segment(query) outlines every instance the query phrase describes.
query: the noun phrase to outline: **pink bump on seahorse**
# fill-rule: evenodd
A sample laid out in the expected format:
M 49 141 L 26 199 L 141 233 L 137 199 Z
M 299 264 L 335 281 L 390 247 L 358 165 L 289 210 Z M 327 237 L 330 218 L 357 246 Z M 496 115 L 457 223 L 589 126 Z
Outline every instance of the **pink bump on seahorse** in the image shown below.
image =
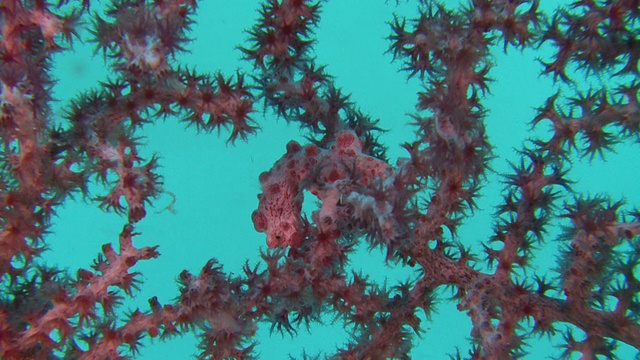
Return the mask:
M 304 147 L 292 140 L 287 146 L 287 152 L 274 166 L 270 171 L 262 173 L 259 178 L 263 193 L 258 195 L 259 203 L 258 209 L 253 212 L 252 217 L 256 231 L 267 233 L 267 243 L 269 247 L 297 246 L 304 240 L 308 223 L 302 216 L 303 190 L 308 190 L 324 203 L 322 212 L 327 212 L 325 208 L 333 208 L 340 199 L 340 194 L 333 185 L 340 181 L 349 177 L 349 172 L 355 171 L 360 175 L 353 180 L 359 185 L 368 186 L 374 178 L 386 178 L 392 171 L 391 167 L 383 161 L 362 153 L 363 143 L 353 131 L 342 131 L 336 137 L 336 142 L 327 150 L 310 145 Z

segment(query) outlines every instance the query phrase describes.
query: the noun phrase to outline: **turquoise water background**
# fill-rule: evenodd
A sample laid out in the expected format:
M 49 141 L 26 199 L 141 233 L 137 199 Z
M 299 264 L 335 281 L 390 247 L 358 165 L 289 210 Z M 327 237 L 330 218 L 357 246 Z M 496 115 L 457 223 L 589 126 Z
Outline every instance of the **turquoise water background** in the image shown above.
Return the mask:
M 284 154 L 286 143 L 292 138 L 304 144 L 304 135 L 295 124 L 277 118 L 258 103 L 253 117 L 262 129 L 245 143 L 225 144 L 226 134 L 200 134 L 174 119 L 160 120 L 146 126 L 142 132 L 147 144 L 142 153 L 147 159 L 153 154 L 159 154 L 165 190 L 176 195 L 175 213 L 162 210 L 173 201 L 169 195 L 162 196 L 135 229 L 143 234 L 133 239 L 137 246 L 159 245 L 161 256 L 157 259 L 138 263 L 133 270 L 142 272 L 143 284 L 139 292 L 120 309 L 148 309 L 147 300 L 155 295 L 162 304 L 170 303 L 178 295 L 177 276 L 184 269 L 196 274 L 211 257 L 217 258 L 227 273 L 240 274 L 246 259 L 251 265 L 259 261 L 260 249 L 266 248 L 265 235 L 254 231 L 250 213 L 257 207 L 258 176 Z M 417 1 L 400 2 L 379 0 L 334 0 L 323 3 L 322 18 L 317 31 L 316 61 L 335 77 L 336 83 L 364 113 L 380 120 L 380 126 L 388 130 L 381 138 L 388 147 L 391 160 L 406 156 L 398 144 L 415 138 L 408 114 L 415 112 L 417 94 L 422 88 L 420 80 L 400 71 L 402 65 L 386 53 L 393 13 L 410 18 L 416 17 Z M 510 48 L 505 56 L 501 44 L 492 50 L 494 66 L 489 74 L 495 80 L 490 86 L 490 92 L 482 102 L 488 111 L 485 122 L 496 157 L 490 164 L 493 169 L 478 201 L 480 209 L 466 221 L 456 238 L 480 254 L 481 242 L 491 238 L 494 208 L 500 204 L 503 187 L 498 174 L 508 171 L 508 161 L 519 162 L 516 150 L 521 149 L 524 141 L 534 136 L 546 136 L 545 127 L 532 131 L 529 124 L 539 106 L 559 88 L 549 77 L 539 77 L 542 66 L 536 61 L 537 57 L 547 58 L 552 54 L 547 47 L 536 51 Z M 241 60 L 242 53 L 235 47 L 244 45 L 258 14 L 259 2 L 246 0 L 209 0 L 200 2 L 196 22 L 190 35 L 195 39 L 189 46 L 190 53 L 177 56 L 179 61 L 202 72 L 221 72 L 226 76 L 252 72 L 251 64 Z M 116 244 L 125 219 L 102 211 L 95 204 L 78 198 L 59 210 L 48 243 L 50 250 L 44 255 L 47 261 L 74 272 L 79 268 L 89 268 L 104 243 Z M 615 199 L 627 199 L 627 210 L 639 205 L 640 146 L 628 140 L 616 146 L 617 154 L 607 154 L 606 161 L 575 158 L 569 178 L 575 181 L 574 191 L 586 194 L 608 193 Z M 302 354 L 332 353 L 349 339 L 340 322 L 333 324 L 331 313 L 322 324 L 313 324 L 310 329 L 300 328 L 296 336 L 269 334 L 270 323 L 260 323 L 257 350 L 260 359 L 302 358 Z M 442 300 L 430 321 L 423 321 L 423 338 L 416 338 L 411 357 L 415 359 L 445 359 L 459 347 L 463 355 L 469 350 L 470 319 L 452 303 Z M 73 53 L 55 57 L 57 83 L 55 89 L 57 115 L 68 100 L 80 92 L 90 90 L 109 77 L 102 56 L 93 54 L 91 44 L 77 44 Z M 413 276 L 410 271 L 387 266 L 379 249 L 369 253 L 362 244 L 350 266 L 392 286 L 397 280 Z M 197 353 L 197 341 L 192 334 L 165 342 L 146 339 L 138 359 L 190 359 Z M 556 265 L 557 233 L 551 232 L 537 255 L 529 275 L 550 272 Z M 560 331 L 557 337 L 531 343 L 529 359 L 543 359 L 558 355 L 563 351 L 554 347 L 562 339 Z M 620 358 L 629 359 L 636 353 L 628 348 L 621 348 Z M 607 86 L 607 79 L 590 79 L 594 87 Z M 99 187 L 92 187 L 95 196 L 104 194 Z M 457 6 L 458 1 L 447 1 L 448 6 Z M 557 1 L 545 1 L 543 6 L 551 6 Z M 562 93 L 570 96 L 571 88 Z M 444 292 L 442 299 L 452 294 Z

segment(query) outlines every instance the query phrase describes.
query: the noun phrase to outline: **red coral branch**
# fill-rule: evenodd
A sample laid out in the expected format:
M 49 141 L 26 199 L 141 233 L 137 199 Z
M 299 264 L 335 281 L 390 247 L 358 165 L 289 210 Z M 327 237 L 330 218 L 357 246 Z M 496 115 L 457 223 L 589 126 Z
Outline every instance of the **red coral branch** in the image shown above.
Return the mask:
M 0 357 L 9 360 L 51 358 L 119 359 L 138 352 L 146 337 L 165 339 L 192 331 L 199 336 L 201 359 L 245 359 L 255 357 L 258 323 L 267 320 L 277 332 L 292 334 L 330 314 L 352 337 L 335 352 L 338 359 L 411 359 L 415 335 L 424 334 L 438 301 L 453 301 L 471 320 L 471 359 L 503 359 L 521 357 L 532 335 L 563 333 L 561 357 L 616 358 L 618 341 L 640 350 L 640 278 L 640 212 L 609 196 L 578 193 L 571 179 L 575 157 L 604 158 L 622 142 L 640 137 L 638 62 L 640 58 L 640 14 L 638 0 L 577 1 L 549 16 L 541 11 L 537 1 L 475 0 L 454 11 L 435 1 L 422 1 L 414 21 L 397 16 L 391 21 L 390 52 L 424 88 L 418 95 L 417 112 L 411 116 L 415 130 L 403 146 L 408 155 L 393 165 L 387 160 L 377 121 L 364 114 L 337 86 L 325 67 L 315 64 L 314 29 L 320 25 L 320 3 L 302 0 L 266 0 L 241 52 L 255 67 L 250 75 L 203 74 L 178 63 L 189 42 L 197 8 L 195 0 L 114 1 L 105 9 L 89 13 L 90 2 L 1 1 L 0 5 Z M 204 132 L 227 129 L 230 143 L 258 132 L 253 105 L 259 97 L 278 116 L 301 124 L 311 144 L 288 143 L 286 154 L 258 178 L 262 189 L 252 220 L 256 231 L 266 233 L 267 250 L 260 254 L 264 266 L 245 264 L 240 275 L 228 275 L 217 260 L 208 261 L 197 276 L 185 270 L 178 275 L 179 295 L 168 305 L 152 297 L 149 310 L 134 309 L 123 317 L 119 310 L 123 296 L 133 296 L 140 284 L 137 262 L 158 257 L 157 247 L 134 247 L 135 225 L 147 218 L 147 208 L 163 191 L 159 156 L 144 157 L 144 127 L 161 119 L 178 118 Z M 502 176 L 503 199 L 496 212 L 492 238 L 475 245 L 457 240 L 459 226 L 471 222 L 495 156 L 487 131 L 486 95 L 491 89 L 492 52 L 497 45 L 535 51 L 546 45 L 557 49 L 541 68 L 566 89 L 588 88 L 568 98 L 553 90 L 532 120 L 533 126 L 550 123 L 551 135 L 524 143 L 510 172 Z M 125 224 L 119 238 L 119 252 L 106 243 L 92 270 L 79 269 L 74 277 L 50 265 L 41 257 L 56 211 L 78 192 L 103 209 L 123 216 Z M 113 77 L 68 103 L 61 122 L 53 107 L 53 54 L 72 50 L 72 40 L 87 40 L 80 24 L 88 24 L 91 38 Z M 410 269 L 415 275 L 392 286 L 379 284 L 346 266 L 360 241 L 386 251 L 386 265 Z M 545 246 L 555 226 L 563 226 L 557 267 L 552 278 L 537 275 L 532 263 L 538 247 Z M 308 219 L 302 211 L 306 192 L 321 201 Z M 106 187 L 106 194 L 90 198 L 89 185 L 97 181 Z M 454 297 L 444 300 L 439 289 L 452 288 Z M 568 323 L 585 334 L 580 336 L 562 326 Z M 576 80 L 585 74 L 588 81 L 578 87 Z M 480 261 L 476 249 L 481 248 L 487 261 Z M 600 82 L 589 82 L 594 73 Z

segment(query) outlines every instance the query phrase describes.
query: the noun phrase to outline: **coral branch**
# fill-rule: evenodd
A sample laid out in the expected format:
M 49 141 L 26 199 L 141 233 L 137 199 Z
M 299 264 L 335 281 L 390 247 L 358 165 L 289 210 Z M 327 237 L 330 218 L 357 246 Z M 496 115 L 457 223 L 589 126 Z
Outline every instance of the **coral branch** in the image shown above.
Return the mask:
M 468 316 L 468 358 L 500 360 L 525 356 L 538 336 L 547 334 L 559 358 L 628 358 L 640 348 L 640 215 L 634 194 L 620 199 L 584 187 L 586 175 L 577 174 L 578 162 L 599 162 L 623 168 L 631 179 L 638 160 L 607 162 L 616 150 L 637 145 L 640 134 L 640 8 L 638 0 L 576 0 L 547 14 L 536 0 L 471 0 L 454 10 L 435 0 L 421 0 L 411 19 L 396 15 L 390 19 L 389 51 L 411 82 L 421 82 L 414 113 L 409 116 L 411 131 L 402 128 L 404 156 L 392 163 L 387 157 L 389 138 L 383 137 L 382 124 L 396 128 L 397 124 L 367 116 L 337 82 L 315 47 L 323 2 L 304 0 L 264 0 L 246 43 L 237 45 L 244 61 L 233 76 L 196 70 L 182 57 L 192 43 L 196 19 L 211 27 L 232 21 L 202 13 L 195 0 L 112 0 L 106 7 L 88 1 L 0 0 L 0 359 L 121 359 L 140 354 L 149 337 L 165 341 L 191 332 L 198 336 L 201 359 L 248 359 L 264 355 L 258 337 L 263 323 L 296 341 L 299 329 L 332 320 L 349 336 L 345 342 L 331 344 L 335 359 L 406 359 L 423 357 L 415 337 L 424 337 L 425 346 L 437 348 L 429 336 L 439 303 L 448 302 Z M 176 119 L 204 133 L 227 131 L 227 143 L 252 142 L 269 115 L 286 120 L 289 127 L 299 125 L 307 143 L 290 140 L 281 159 L 238 167 L 263 167 L 257 205 L 250 218 L 266 250 L 253 249 L 246 240 L 241 251 L 259 254 L 258 264 L 248 260 L 236 275 L 212 258 L 197 273 L 178 271 L 178 291 L 169 302 L 154 292 L 147 309 L 122 310 L 143 286 L 137 262 L 159 257 L 158 246 L 135 246 L 136 227 L 154 227 L 152 216 L 178 215 L 181 193 L 164 189 L 163 154 L 182 153 L 174 133 L 153 153 L 146 142 L 148 126 Z M 489 141 L 496 138 L 491 99 L 494 69 L 502 59 L 495 51 L 536 53 L 542 76 L 555 84 L 526 95 L 547 94 L 530 117 L 534 131 L 522 135 L 523 145 L 511 154 Z M 42 253 L 50 246 L 51 233 L 79 192 L 87 204 L 112 213 L 123 223 L 117 250 L 107 242 L 90 270 L 54 263 Z M 109 76 L 57 109 L 57 78 L 78 76 L 61 72 L 58 54 L 72 54 L 91 42 Z M 482 200 L 500 198 L 491 223 L 481 223 Z M 371 275 L 377 249 L 384 251 L 383 280 Z M 201 181 L 214 188 L 225 174 L 218 170 L 208 179 L 188 178 L 193 189 Z M 171 196 L 170 212 L 148 210 L 163 193 Z M 96 226 L 74 220 L 88 242 L 96 238 Z M 370 245 L 364 266 L 358 266 L 354 252 L 363 243 Z M 225 212 L 231 205 L 215 198 L 204 211 Z M 552 252 L 557 265 L 545 273 L 538 263 Z M 493 169 L 511 166 L 496 189 Z M 203 230 L 201 235 L 215 243 L 230 240 Z M 345 61 L 355 67 L 370 59 L 358 58 Z M 253 111 L 259 99 L 264 101 L 265 112 Z M 177 240 L 163 233 L 150 241 Z M 510 73 L 509 89 L 521 87 Z M 190 155 L 199 167 L 208 158 Z M 523 115 L 509 110 L 512 123 Z M 236 162 L 232 148 L 223 155 Z M 522 104 L 510 98 L 504 101 L 515 107 Z M 391 98 L 380 107 L 400 104 Z M 538 133 L 545 125 L 550 132 L 547 136 Z M 189 243 L 187 251 L 202 251 Z

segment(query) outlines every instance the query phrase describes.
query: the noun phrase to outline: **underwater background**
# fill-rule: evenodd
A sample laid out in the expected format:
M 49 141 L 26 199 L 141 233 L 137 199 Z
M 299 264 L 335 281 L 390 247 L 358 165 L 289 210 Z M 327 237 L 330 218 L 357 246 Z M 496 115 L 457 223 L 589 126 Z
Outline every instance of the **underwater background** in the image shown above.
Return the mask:
M 262 128 L 246 142 L 225 143 L 226 135 L 200 133 L 171 118 L 146 125 L 141 134 L 147 144 L 142 155 L 148 159 L 153 154 L 159 154 L 165 192 L 135 229 L 142 234 L 133 240 L 137 247 L 159 245 L 160 258 L 138 263 L 133 270 L 141 272 L 143 283 L 133 299 L 128 299 L 120 311 L 138 308 L 148 310 L 148 298 L 156 296 L 161 304 L 171 303 L 178 294 L 177 276 L 184 269 L 197 274 L 210 257 L 216 258 L 228 274 L 240 274 L 246 261 L 253 265 L 261 262 L 260 251 L 266 248 L 265 235 L 254 230 L 250 215 L 257 208 L 258 174 L 268 170 L 284 153 L 287 142 L 293 139 L 305 145 L 305 133 L 295 124 L 288 124 L 257 103 L 252 117 Z M 315 49 L 316 62 L 335 78 L 336 85 L 365 113 L 380 121 L 379 126 L 387 130 L 381 137 L 392 163 L 407 155 L 399 145 L 414 138 L 414 128 L 409 125 L 422 85 L 417 76 L 410 79 L 388 52 L 393 14 L 411 19 L 417 16 L 418 1 L 350 0 L 323 1 Z M 477 201 L 479 208 L 460 228 L 455 238 L 481 255 L 481 243 L 492 237 L 495 209 L 502 200 L 503 187 L 499 176 L 510 170 L 509 161 L 519 162 L 518 152 L 530 138 L 549 136 L 544 126 L 532 130 L 530 124 L 538 107 L 559 90 L 568 97 L 573 89 L 553 82 L 551 78 L 539 76 L 542 66 L 538 59 L 552 56 L 553 48 L 530 49 L 507 48 L 506 55 L 501 43 L 492 49 L 493 66 L 488 76 L 494 80 L 482 102 L 487 111 L 485 122 L 495 157 L 490 164 L 492 169 Z M 207 0 L 199 2 L 188 53 L 178 55 L 180 62 L 203 72 L 233 75 L 238 71 L 251 75 L 252 66 L 237 48 L 247 42 L 247 32 L 256 22 L 261 2 L 256 0 Z M 44 259 L 74 273 L 79 268 L 89 268 L 105 242 L 116 243 L 125 219 L 115 214 L 103 212 L 89 200 L 78 197 L 73 202 L 67 202 L 54 219 Z M 615 146 L 616 153 L 592 159 L 575 156 L 570 174 L 574 192 L 593 195 L 607 192 L 614 200 L 627 199 L 627 208 L 640 207 L 640 144 L 627 140 Z M 340 321 L 333 322 L 335 314 L 327 313 L 321 323 L 299 328 L 296 334 L 270 332 L 271 323 L 259 323 L 256 351 L 258 359 L 283 359 L 332 353 L 348 339 L 349 333 Z M 413 359 L 445 359 L 458 348 L 464 356 L 470 348 L 470 319 L 446 299 L 452 296 L 450 290 L 442 289 L 436 311 L 429 320 L 423 322 L 424 332 L 414 338 Z M 54 113 L 61 114 L 67 101 L 110 77 L 101 54 L 95 54 L 92 43 L 75 43 L 73 52 L 67 52 L 54 58 L 58 82 L 54 89 L 57 102 Z M 399 281 L 416 276 L 411 270 L 385 263 L 381 249 L 369 250 L 363 241 L 349 265 L 352 269 L 368 275 L 379 284 L 395 285 Z M 196 337 L 191 333 L 165 342 L 146 338 L 137 359 L 192 359 L 198 354 Z M 528 272 L 554 277 L 559 244 L 556 239 L 562 228 L 556 227 L 545 237 Z M 556 336 L 529 342 L 527 359 L 545 359 L 559 356 L 563 351 L 555 347 L 563 337 L 562 324 Z M 584 81 L 579 74 L 574 88 L 614 87 L 607 78 L 594 77 Z M 620 359 L 632 359 L 637 351 L 622 344 L 617 353 Z M 550 10 L 562 1 L 542 1 L 541 8 Z M 442 2 L 451 8 L 466 4 L 467 0 Z M 305 204 L 308 215 L 315 207 L 309 195 Z M 97 185 L 90 189 L 93 196 L 102 195 L 104 190 Z M 102 4 L 98 3 L 91 10 L 100 13 Z

